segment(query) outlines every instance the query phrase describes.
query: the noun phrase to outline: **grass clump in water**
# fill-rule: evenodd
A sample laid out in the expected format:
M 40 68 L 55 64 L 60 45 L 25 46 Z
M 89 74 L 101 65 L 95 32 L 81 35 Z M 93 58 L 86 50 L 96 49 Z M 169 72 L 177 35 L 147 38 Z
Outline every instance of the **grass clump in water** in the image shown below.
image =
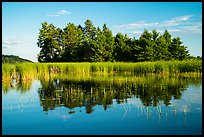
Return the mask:
M 40 77 L 51 77 L 49 76 L 54 74 L 77 75 L 88 75 L 86 76 L 92 75 L 97 76 L 104 75 L 102 76 L 113 75 L 132 75 L 136 76 L 157 75 L 167 75 L 165 76 L 173 75 L 175 76 L 188 73 L 202 74 L 202 61 L 198 60 L 188 60 L 184 61 L 168 61 L 146 62 L 131 63 L 123 62 L 99 62 L 91 63 L 85 62 L 81 63 L 77 62 L 76 63 L 72 62 L 68 63 L 27 63 L 7 64 L 3 64 L 2 69 L 2 79 L 10 78 L 14 78 L 16 77 L 22 80 L 26 80 L 31 79 L 37 76 Z

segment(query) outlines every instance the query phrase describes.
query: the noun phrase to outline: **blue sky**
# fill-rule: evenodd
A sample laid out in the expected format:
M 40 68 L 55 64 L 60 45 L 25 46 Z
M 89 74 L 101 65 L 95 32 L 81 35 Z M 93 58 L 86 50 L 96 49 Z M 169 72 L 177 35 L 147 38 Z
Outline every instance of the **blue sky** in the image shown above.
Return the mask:
M 47 21 L 48 23 L 52 23 L 57 27 L 62 29 L 70 22 L 75 24 L 84 26 L 84 22 L 88 19 L 90 19 L 96 27 L 101 27 L 105 23 L 107 24 L 108 28 L 112 30 L 113 34 L 120 33 L 126 34 L 130 37 L 134 37 L 138 38 L 145 29 L 149 30 L 156 29 L 162 34 L 166 28 L 172 35 L 172 37 L 180 37 L 184 44 L 188 49 L 191 55 L 196 56 L 202 56 L 202 2 L 58 2 L 2 2 L 2 54 L 16 55 L 37 62 L 37 55 L 41 49 L 37 47 L 37 42 L 39 31 L 42 22 Z

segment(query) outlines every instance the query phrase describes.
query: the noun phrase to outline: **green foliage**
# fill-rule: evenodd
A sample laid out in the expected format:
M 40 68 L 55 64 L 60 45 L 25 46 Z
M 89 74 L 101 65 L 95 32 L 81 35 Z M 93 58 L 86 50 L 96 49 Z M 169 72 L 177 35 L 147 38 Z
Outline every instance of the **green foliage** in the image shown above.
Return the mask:
M 52 24 L 48 24 L 47 22 L 43 22 L 42 24 L 42 28 L 40 30 L 39 37 L 38 35 L 38 40 L 37 44 L 40 49 L 41 47 L 41 50 L 39 54 L 38 55 L 38 61 L 41 62 L 55 62 L 60 60 L 62 44 L 61 31 L 61 29 L 57 28 Z
M 67 62 L 76 61 L 80 60 L 76 57 L 78 57 L 78 46 L 81 44 L 82 40 L 82 33 L 81 29 L 80 29 L 72 23 L 68 23 L 66 27 L 65 27 L 63 32 L 62 33 L 62 59 L 59 61 Z
M 32 62 L 32 61 L 25 59 L 18 57 L 20 56 L 10 55 L 2 55 L 2 63 L 15 63 L 22 62 L 20 63 L 25 62 Z
M 105 50 L 105 44 L 104 46 L 106 39 L 106 38 L 100 28 L 98 26 L 97 30 L 97 34 L 96 32 L 97 36 L 95 42 L 93 45 L 92 49 L 93 53 L 93 55 L 94 56 L 90 57 L 93 62 L 103 62 L 104 60 L 104 55 L 106 51 Z
M 153 61 L 170 60 L 185 60 L 191 58 L 188 51 L 186 46 L 182 45 L 182 42 L 179 37 L 173 39 L 170 34 L 166 29 L 163 35 L 162 35 L 157 31 L 155 29 L 150 32 L 145 29 L 141 36 L 137 39 L 133 38 L 129 38 L 126 34 L 117 33 L 116 36 L 113 36 L 112 31 L 108 29 L 107 25 L 105 23 L 102 29 L 95 27 L 91 20 L 87 19 L 84 23 L 84 28 L 80 25 L 77 26 L 72 23 L 68 23 L 66 27 L 62 31 L 60 28 L 56 28 L 53 24 L 48 24 L 47 22 L 43 22 L 40 31 L 38 41 L 38 45 L 41 49 L 38 55 L 38 61 L 41 62 L 113 62 L 117 61 L 132 62 Z
M 164 37 L 160 36 L 158 37 L 160 38 L 156 39 L 154 46 L 154 59 L 155 61 L 162 60 L 168 60 L 169 54 L 170 54 L 168 50 L 168 45 Z
M 169 49 L 170 54 L 171 58 L 171 59 L 178 60 L 183 60 L 189 57 L 189 54 L 187 50 L 187 47 L 180 45 L 183 43 L 181 42 L 179 37 L 176 38 L 173 38 L 171 44 L 168 49 Z
M 2 65 L 2 80 L 8 79 L 15 78 L 19 79 L 21 81 L 34 79 L 34 78 L 38 77 L 42 78 L 42 77 L 46 79 L 55 75 L 61 74 L 68 75 L 72 74 L 73 75 L 81 75 L 85 76 L 94 75 L 132 75 L 136 76 L 151 75 L 167 75 L 165 76 L 174 75 L 179 75 L 185 73 L 191 73 L 197 75 L 202 75 L 202 60 L 188 60 L 184 61 L 168 61 L 146 62 L 131 63 L 117 62 L 103 62 L 87 63 L 89 62 L 77 63 L 72 62 L 70 63 L 26 63 L 8 64 L 6 63 Z
M 117 61 L 125 61 L 127 62 L 131 60 L 131 47 L 129 43 L 130 43 L 130 39 L 126 36 L 128 35 L 124 35 L 123 37 L 123 34 L 119 33 L 115 36 L 115 47 L 114 52 L 115 52 L 114 56 L 115 54 L 114 59 Z
M 15 65 L 13 64 L 8 63 L 4 63 L 3 65 L 2 63 L 2 80 L 6 80 L 5 79 L 7 80 L 13 78 L 14 78 L 15 74 Z
M 17 80 L 18 79 L 21 81 L 27 80 L 31 80 L 37 76 L 37 70 L 35 64 L 36 63 L 29 64 L 31 63 L 17 63 L 16 65 L 15 63 L 15 68 Z
M 114 56 L 113 58 L 114 50 L 114 43 L 115 45 L 114 40 L 114 38 L 112 33 L 111 30 L 110 31 L 106 25 L 105 23 L 103 26 L 103 35 L 105 36 L 104 49 L 105 49 L 103 59 L 104 57 L 104 61 L 114 61 Z

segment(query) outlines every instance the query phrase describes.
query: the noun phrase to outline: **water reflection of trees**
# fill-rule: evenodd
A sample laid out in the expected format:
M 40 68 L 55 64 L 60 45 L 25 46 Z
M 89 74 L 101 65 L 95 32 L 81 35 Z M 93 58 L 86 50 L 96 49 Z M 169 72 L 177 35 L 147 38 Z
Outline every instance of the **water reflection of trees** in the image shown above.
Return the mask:
M 49 79 L 49 81 L 41 80 L 42 86 L 43 87 L 39 89 L 40 101 L 41 106 L 43 106 L 43 110 L 46 111 L 54 109 L 56 107 L 64 106 L 70 109 L 77 107 L 85 107 L 87 114 L 94 112 L 94 106 L 98 105 L 102 105 L 105 110 L 113 104 L 114 98 L 118 104 L 126 102 L 128 98 L 135 97 L 140 99 L 144 106 L 158 106 L 162 102 L 167 106 L 171 104 L 170 102 L 172 98 L 177 99 L 181 99 L 182 94 L 185 90 L 191 80 L 189 81 L 186 79 L 178 78 L 173 81 L 159 78 L 157 80 L 156 78 L 147 82 L 124 82 L 120 83 L 112 81 L 111 82 L 88 80 L 83 81 L 83 80 L 76 81 L 68 80 L 64 79 L 64 80 L 55 79 L 53 80 Z

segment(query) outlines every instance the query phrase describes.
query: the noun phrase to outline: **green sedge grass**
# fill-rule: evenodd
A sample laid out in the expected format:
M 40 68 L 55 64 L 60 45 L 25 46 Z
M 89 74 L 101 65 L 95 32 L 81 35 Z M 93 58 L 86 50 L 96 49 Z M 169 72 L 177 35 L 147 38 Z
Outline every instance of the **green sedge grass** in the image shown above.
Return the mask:
M 80 76 L 87 75 L 87 76 L 92 75 L 96 76 L 123 75 L 143 76 L 152 75 L 165 75 L 169 76 L 171 75 L 178 76 L 176 75 L 186 74 L 190 73 L 196 75 L 202 75 L 202 61 L 200 60 L 187 60 L 185 61 L 168 61 L 146 62 L 131 63 L 125 62 L 96 62 L 92 63 L 86 62 L 81 63 L 77 62 L 72 62 L 66 63 L 68 62 L 60 63 L 25 63 L 7 64 L 3 64 L 2 67 L 2 80 L 8 79 L 11 78 L 17 78 L 23 80 L 27 80 L 32 79 L 38 77 L 50 77 L 50 75 L 57 74 L 76 75 Z

